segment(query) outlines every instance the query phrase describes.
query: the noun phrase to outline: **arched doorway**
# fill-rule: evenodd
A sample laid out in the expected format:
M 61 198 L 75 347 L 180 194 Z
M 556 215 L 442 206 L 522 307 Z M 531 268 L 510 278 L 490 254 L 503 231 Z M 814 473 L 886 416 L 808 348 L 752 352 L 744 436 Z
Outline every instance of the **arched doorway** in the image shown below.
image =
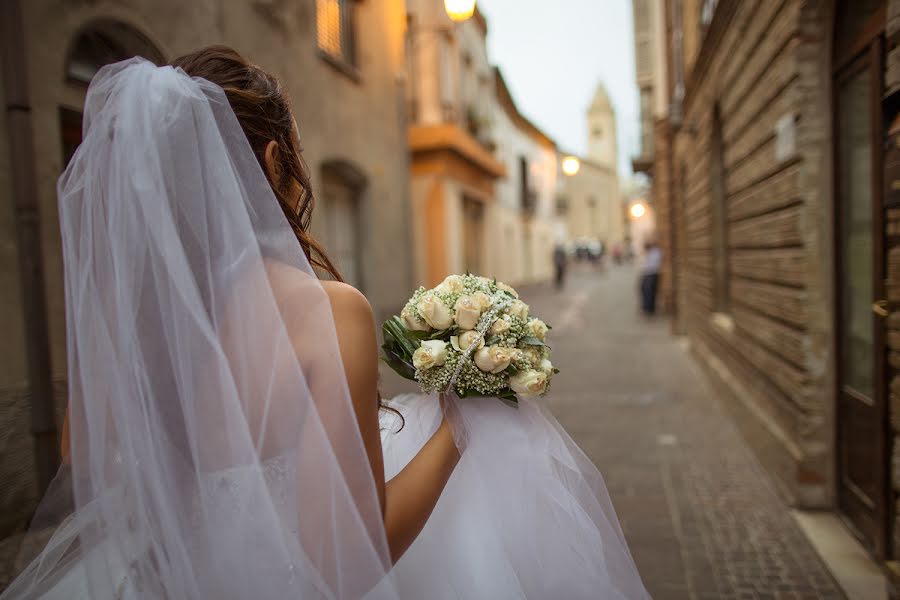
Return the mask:
M 97 19 L 83 26 L 74 37 L 65 58 L 64 77 L 69 84 L 80 86 L 87 86 L 102 66 L 137 56 L 143 57 L 157 64 L 163 64 L 165 60 L 162 52 L 142 33 L 133 27 L 123 22 L 110 19 Z M 60 132 L 64 166 L 68 163 L 81 141 L 82 133 L 82 120 L 80 111 L 64 107 L 59 109 Z
M 837 381 L 837 502 L 839 510 L 863 542 L 882 559 L 888 554 L 888 476 L 887 397 L 883 308 L 885 270 L 882 189 L 882 135 L 881 100 L 883 92 L 885 2 L 881 0 L 845 0 L 837 3 L 835 15 L 832 80 L 834 116 L 835 230 Z

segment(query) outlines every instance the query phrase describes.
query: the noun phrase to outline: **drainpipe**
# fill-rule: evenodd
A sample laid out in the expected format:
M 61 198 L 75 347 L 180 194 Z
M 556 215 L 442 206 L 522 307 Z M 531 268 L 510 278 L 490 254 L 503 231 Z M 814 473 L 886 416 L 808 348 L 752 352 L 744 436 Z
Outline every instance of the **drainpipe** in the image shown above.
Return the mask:
M 59 453 L 53 396 L 40 226 L 40 215 L 36 187 L 31 111 L 26 74 L 25 49 L 21 0 L 2 0 L 2 15 L 0 19 L 0 42 L 2 50 L 2 74 L 5 93 L 4 104 L 7 125 L 12 184 L 12 198 L 18 247 L 19 266 L 25 328 L 25 341 L 31 401 L 31 431 L 34 442 L 34 454 L 38 491 L 43 494 L 59 467 Z

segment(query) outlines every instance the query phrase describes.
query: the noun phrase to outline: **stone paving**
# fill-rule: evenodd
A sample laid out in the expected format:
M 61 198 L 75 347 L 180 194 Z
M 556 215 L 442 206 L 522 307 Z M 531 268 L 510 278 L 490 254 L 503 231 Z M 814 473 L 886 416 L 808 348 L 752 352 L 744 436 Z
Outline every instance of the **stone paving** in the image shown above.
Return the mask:
M 637 314 L 636 275 L 632 268 L 611 268 L 601 273 L 579 269 L 559 294 L 547 286 L 525 291 L 533 310 L 555 326 L 552 332 L 553 362 L 564 371 L 556 378 L 549 401 L 556 416 L 602 471 L 635 559 L 650 594 L 657 599 L 736 599 L 841 598 L 845 597 L 775 491 L 772 483 L 743 440 L 687 350 L 685 342 L 671 335 L 666 319 L 647 320 Z

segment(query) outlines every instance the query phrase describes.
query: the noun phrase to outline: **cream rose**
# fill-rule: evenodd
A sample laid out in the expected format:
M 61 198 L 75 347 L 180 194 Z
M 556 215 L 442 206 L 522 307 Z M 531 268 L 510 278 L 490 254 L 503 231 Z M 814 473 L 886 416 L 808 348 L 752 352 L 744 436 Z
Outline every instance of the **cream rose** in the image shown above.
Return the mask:
M 516 290 L 510 286 L 500 282 L 497 282 L 497 288 L 502 291 L 506 292 L 510 294 L 515 298 L 520 298 Z
M 527 323 L 527 328 L 531 335 L 544 342 L 548 329 L 547 325 L 541 320 L 539 319 L 532 319 Z
M 519 300 L 515 300 L 506 311 L 511 315 L 519 318 L 524 320 L 528 318 L 529 306 L 523 302 Z
M 427 294 L 420 299 L 416 307 L 419 313 L 430 327 L 439 330 L 443 330 L 447 329 L 454 323 L 449 309 L 435 294 Z
M 428 324 L 418 318 L 409 307 L 404 307 L 400 315 L 404 325 L 408 330 L 417 331 L 430 331 L 430 328 Z
M 480 349 L 475 354 L 474 360 L 477 367 L 484 372 L 499 373 L 505 370 L 509 365 L 513 357 L 514 349 L 497 346 L 492 346 Z
M 543 354 L 542 350 L 538 347 L 534 346 L 528 346 L 522 351 L 525 358 L 534 366 L 539 365 L 543 359 Z
M 451 346 L 459 352 L 465 352 L 478 338 L 478 344 L 474 350 L 476 351 L 484 347 L 484 339 L 475 331 L 464 331 L 450 338 Z
M 445 364 L 448 352 L 446 342 L 439 340 L 428 340 L 422 342 L 419 348 L 413 353 L 413 364 L 416 369 L 425 370 Z
M 553 372 L 554 368 L 550 360 L 545 358 L 541 361 L 539 365 L 539 369 L 543 372 L 549 377 Z
M 461 296 L 457 301 L 455 307 L 455 320 L 460 329 L 467 330 L 475 329 L 481 316 L 482 311 L 481 306 L 477 299 L 473 296 Z
M 529 370 L 517 373 L 509 378 L 509 384 L 512 390 L 518 394 L 527 397 L 540 395 L 546 391 L 548 378 L 546 372 L 535 370 Z
M 508 332 L 511 326 L 509 322 L 506 318 L 500 317 L 494 321 L 489 329 L 489 335 L 503 335 Z
M 458 275 L 449 275 L 435 288 L 439 291 L 447 293 L 458 293 L 463 291 L 464 286 L 464 282 L 462 277 Z
M 472 296 L 482 311 L 486 310 L 491 307 L 493 303 L 493 299 L 487 294 L 480 291 L 473 294 Z

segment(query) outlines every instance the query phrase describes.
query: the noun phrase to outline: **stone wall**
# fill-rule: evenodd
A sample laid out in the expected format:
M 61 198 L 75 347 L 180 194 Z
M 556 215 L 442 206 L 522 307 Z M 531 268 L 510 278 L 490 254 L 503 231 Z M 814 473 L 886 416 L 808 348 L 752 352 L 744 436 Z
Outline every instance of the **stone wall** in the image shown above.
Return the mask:
M 738 422 L 764 462 L 775 475 L 784 495 L 797 506 L 830 506 L 833 485 L 831 451 L 834 395 L 826 380 L 830 355 L 830 220 L 831 204 L 824 153 L 828 147 L 828 107 L 821 91 L 830 87 L 822 57 L 828 56 L 826 2 L 722 0 L 688 76 L 683 123 L 676 136 L 673 163 L 677 231 L 684 243 L 678 247 L 679 318 L 701 357 L 705 358 L 713 375 L 729 384 L 735 395 L 726 402 L 739 414 Z M 716 301 L 714 115 L 718 109 L 721 123 L 721 176 L 728 299 L 725 309 Z

